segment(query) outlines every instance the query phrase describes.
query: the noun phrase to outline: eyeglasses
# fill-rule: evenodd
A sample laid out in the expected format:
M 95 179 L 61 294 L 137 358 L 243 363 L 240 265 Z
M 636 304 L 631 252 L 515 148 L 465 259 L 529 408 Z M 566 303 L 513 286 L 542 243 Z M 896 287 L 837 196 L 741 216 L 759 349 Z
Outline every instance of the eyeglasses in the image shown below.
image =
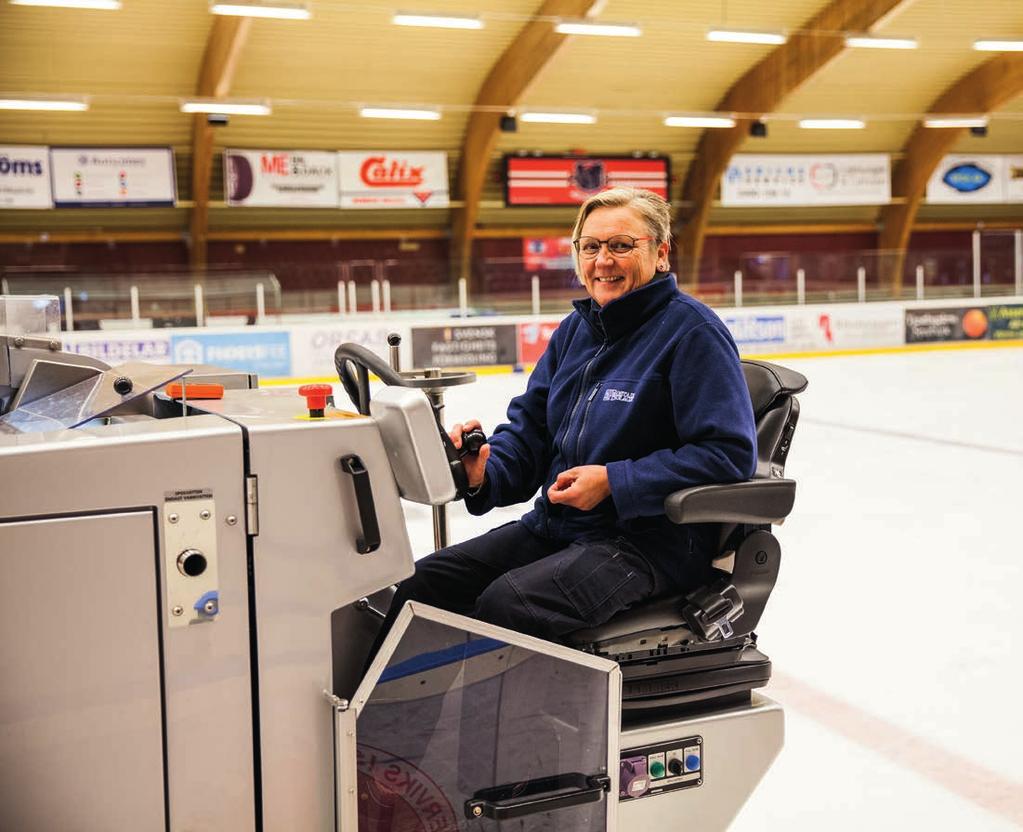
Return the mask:
M 634 250 L 639 242 L 654 239 L 653 237 L 642 237 L 638 238 L 623 234 L 610 236 L 606 241 L 591 237 L 581 237 L 573 241 L 576 251 L 582 259 L 595 259 L 598 255 L 602 246 L 606 245 L 609 253 L 616 257 L 626 256 Z

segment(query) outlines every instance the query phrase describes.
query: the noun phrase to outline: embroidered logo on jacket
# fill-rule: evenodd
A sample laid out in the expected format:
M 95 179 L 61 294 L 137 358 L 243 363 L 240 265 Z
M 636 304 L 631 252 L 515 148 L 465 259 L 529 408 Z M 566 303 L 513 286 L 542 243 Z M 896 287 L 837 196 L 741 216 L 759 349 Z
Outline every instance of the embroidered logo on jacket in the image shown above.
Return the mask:
M 611 401 L 632 402 L 635 396 L 634 392 L 619 390 L 610 388 L 605 391 L 603 398 L 604 401 Z

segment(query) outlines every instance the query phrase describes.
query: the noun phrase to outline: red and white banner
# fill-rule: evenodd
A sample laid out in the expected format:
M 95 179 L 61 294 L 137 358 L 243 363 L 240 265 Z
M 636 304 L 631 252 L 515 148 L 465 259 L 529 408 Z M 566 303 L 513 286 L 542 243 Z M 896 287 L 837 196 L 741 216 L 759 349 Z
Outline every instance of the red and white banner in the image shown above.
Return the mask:
M 594 194 L 612 187 L 625 186 L 647 189 L 667 199 L 670 175 L 668 158 L 598 157 L 545 157 L 505 156 L 507 206 L 546 205 L 579 205 Z
M 415 152 L 375 151 L 343 152 L 338 152 L 340 208 L 443 208 L 449 206 L 449 185 L 446 154 L 442 152 Z
M 545 238 L 523 238 L 523 259 L 525 271 L 553 270 L 569 270 L 574 268 L 571 237 L 547 237 Z

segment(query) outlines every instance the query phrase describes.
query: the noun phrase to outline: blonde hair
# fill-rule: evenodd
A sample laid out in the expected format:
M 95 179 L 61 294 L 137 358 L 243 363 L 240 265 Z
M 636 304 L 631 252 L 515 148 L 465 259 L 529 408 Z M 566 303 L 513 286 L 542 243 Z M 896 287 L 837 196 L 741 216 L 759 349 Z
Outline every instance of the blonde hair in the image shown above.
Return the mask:
M 671 246 L 671 218 L 670 207 L 666 200 L 649 190 L 630 187 L 616 187 L 598 193 L 587 199 L 580 207 L 572 232 L 572 241 L 577 240 L 587 217 L 594 211 L 601 208 L 631 208 L 643 219 L 656 246 L 666 242 Z M 573 260 L 577 276 L 581 279 L 578 256 L 573 243 Z

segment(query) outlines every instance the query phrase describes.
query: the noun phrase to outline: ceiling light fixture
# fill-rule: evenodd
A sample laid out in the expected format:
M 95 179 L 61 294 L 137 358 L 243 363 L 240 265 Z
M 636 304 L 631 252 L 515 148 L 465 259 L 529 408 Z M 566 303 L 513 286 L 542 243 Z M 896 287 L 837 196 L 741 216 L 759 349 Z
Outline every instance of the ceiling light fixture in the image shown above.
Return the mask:
M 244 115 L 267 116 L 273 112 L 267 100 L 223 100 L 211 98 L 200 98 L 183 100 L 180 105 L 180 111 L 186 113 L 209 113 L 229 115 Z
M 918 41 L 914 38 L 900 38 L 878 37 L 867 35 L 853 35 L 845 37 L 845 46 L 853 48 L 888 49 L 905 50 L 918 49 Z
M 616 23 L 603 23 L 581 20 L 562 20 L 557 23 L 555 27 L 556 32 L 569 35 L 585 35 L 631 37 L 639 37 L 642 33 L 642 29 L 634 24 Z
M 386 108 L 380 107 L 360 107 L 360 116 L 367 118 L 394 119 L 419 120 L 440 120 L 442 114 L 437 110 L 423 109 Z
M 298 3 L 276 2 L 272 3 L 250 2 L 215 2 L 210 7 L 210 12 L 217 15 L 252 17 L 297 20 L 307 20 L 311 18 L 311 12 L 305 4 Z
M 575 113 L 541 112 L 522 112 L 518 117 L 520 121 L 524 122 L 558 124 L 595 124 L 596 118 L 593 114 Z
M 813 118 L 799 120 L 798 127 L 805 129 L 863 129 L 866 125 L 865 121 L 858 119 L 838 119 Z
M 781 32 L 744 30 L 711 29 L 706 36 L 707 41 L 755 44 L 780 45 L 787 41 L 787 36 Z
M 929 117 L 924 119 L 924 126 L 930 128 L 963 128 L 986 127 L 989 119 L 985 116 L 978 117 L 960 116 L 943 116 L 941 117 Z
M 731 128 L 735 126 L 735 119 L 729 117 L 709 116 L 669 116 L 664 119 L 664 125 L 670 127 L 716 128 Z
M 89 100 L 84 96 L 27 96 L 25 97 L 0 97 L 0 109 L 7 110 L 55 111 L 82 112 L 89 110 Z
M 457 29 L 482 29 L 484 25 L 483 19 L 475 16 L 448 15 L 402 12 L 396 12 L 392 18 L 392 23 L 397 25 Z
M 10 0 L 10 5 L 36 6 L 83 9 L 119 11 L 122 5 L 121 0 Z
M 1000 40 L 983 39 L 974 41 L 973 48 L 979 51 L 1023 51 L 1023 40 Z

